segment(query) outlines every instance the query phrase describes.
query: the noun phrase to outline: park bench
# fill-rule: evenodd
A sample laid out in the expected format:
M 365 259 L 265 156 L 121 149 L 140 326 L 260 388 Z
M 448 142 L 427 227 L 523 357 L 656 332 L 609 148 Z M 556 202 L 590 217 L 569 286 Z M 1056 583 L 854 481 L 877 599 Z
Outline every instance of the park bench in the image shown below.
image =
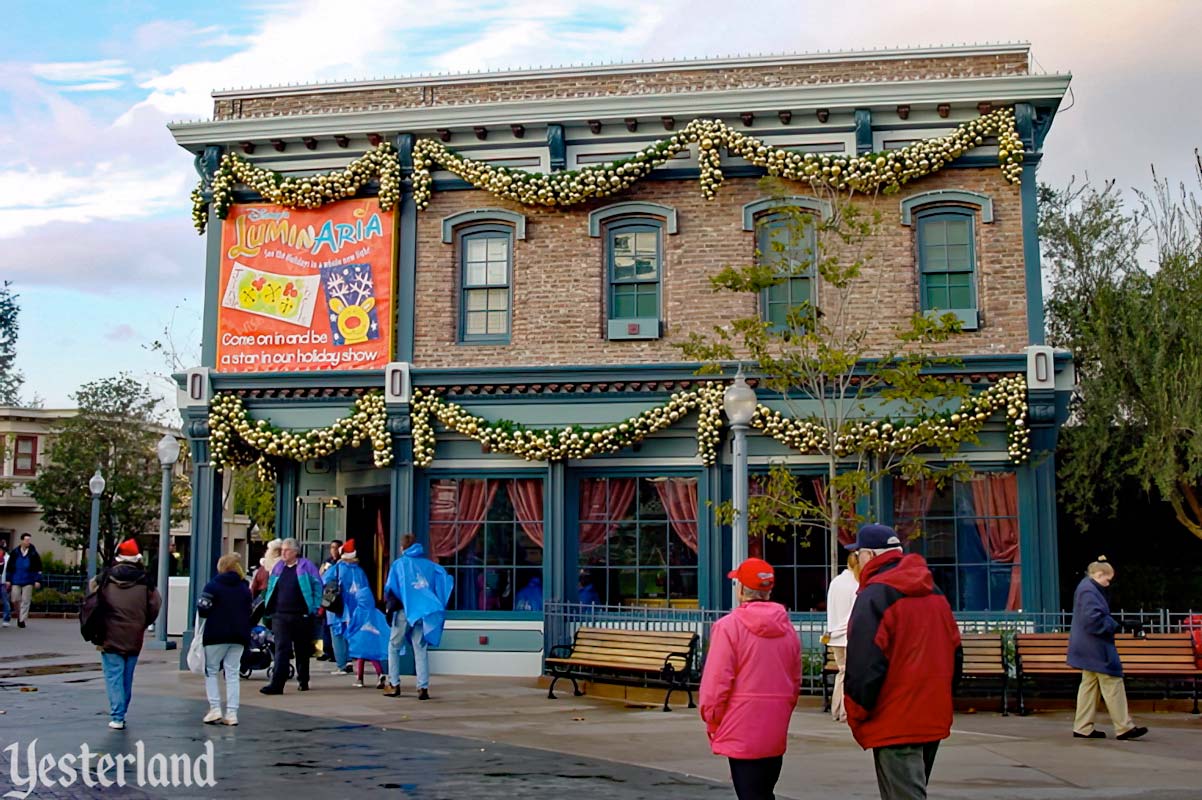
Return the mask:
M 1199 714 L 1199 681 L 1202 671 L 1197 665 L 1192 641 L 1189 633 L 1173 633 L 1149 634 L 1141 639 L 1129 634 L 1116 636 L 1116 644 L 1125 678 L 1132 679 L 1172 680 L 1179 679 L 1192 681 L 1194 706 L 1191 713 Z M 1068 633 L 1051 633 L 1047 634 L 1017 634 L 1016 639 L 1016 652 L 1019 710 L 1020 714 L 1027 714 L 1023 687 L 1026 679 L 1049 678 L 1078 678 L 1081 672 L 1067 665 Z
M 554 688 L 560 678 L 570 679 L 576 696 L 582 695 L 577 679 L 601 680 L 642 685 L 654 683 L 668 687 L 662 710 L 670 711 L 669 701 L 674 691 L 687 691 L 690 709 L 695 707 L 692 690 L 695 683 L 698 634 L 686 631 L 656 631 L 609 628 L 583 627 L 577 630 L 572 645 L 553 645 L 545 662 L 552 678 L 548 693 L 548 699 L 555 699 Z
M 1002 715 L 1008 715 L 1008 700 L 1009 676 L 1006 661 L 1004 640 L 1001 633 L 978 633 L 976 634 L 962 634 L 963 663 L 962 680 L 1000 680 L 1002 693 L 1001 704 Z M 837 669 L 831 648 L 827 646 L 821 681 L 823 690 L 824 710 L 829 712 L 832 700 L 834 677 L 837 673 Z

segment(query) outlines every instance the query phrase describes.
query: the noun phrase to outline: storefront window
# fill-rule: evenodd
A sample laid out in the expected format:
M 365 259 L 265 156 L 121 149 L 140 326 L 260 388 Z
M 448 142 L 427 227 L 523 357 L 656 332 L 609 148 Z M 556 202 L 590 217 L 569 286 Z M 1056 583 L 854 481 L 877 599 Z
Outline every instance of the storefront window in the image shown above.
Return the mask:
M 697 478 L 591 478 L 580 480 L 578 540 L 579 577 L 578 600 L 583 603 L 637 606 L 696 608 L 698 604 L 698 507 Z
M 929 563 L 936 582 L 956 611 L 1017 610 L 1021 608 L 1021 566 L 1017 504 L 1017 481 L 1014 473 L 986 473 L 965 481 L 957 480 L 940 489 L 929 483 L 908 484 L 896 478 L 893 484 L 895 528 L 907 543 L 907 550 L 923 555 Z
M 759 535 L 749 536 L 748 556 L 762 558 L 773 565 L 776 578 L 771 600 L 784 604 L 790 611 L 820 611 L 825 609 L 828 578 L 830 545 L 827 527 L 823 521 L 815 519 L 799 519 L 787 526 L 774 527 Z M 798 488 L 804 498 L 812 503 L 822 503 L 825 490 L 825 479 L 798 475 Z M 759 482 L 753 476 L 751 488 L 752 494 L 759 491 Z
M 542 577 L 543 551 L 543 481 L 539 479 L 437 479 L 430 483 L 430 555 L 453 575 L 455 584 L 449 609 L 463 611 L 541 611 L 543 606 Z

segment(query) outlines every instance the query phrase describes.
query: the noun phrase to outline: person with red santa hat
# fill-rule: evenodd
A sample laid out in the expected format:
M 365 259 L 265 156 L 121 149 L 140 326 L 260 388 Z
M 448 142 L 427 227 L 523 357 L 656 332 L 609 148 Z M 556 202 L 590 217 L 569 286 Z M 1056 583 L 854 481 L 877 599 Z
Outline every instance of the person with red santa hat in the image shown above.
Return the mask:
M 128 538 L 117 547 L 114 564 L 92 580 L 91 591 L 98 592 L 100 601 L 95 613 L 101 615 L 103 635 L 98 644 L 110 707 L 110 729 L 123 730 L 132 695 L 133 675 L 143 644 L 146 629 L 156 619 L 161 603 L 161 597 L 151 582 L 143 565 L 140 551 L 135 538 Z

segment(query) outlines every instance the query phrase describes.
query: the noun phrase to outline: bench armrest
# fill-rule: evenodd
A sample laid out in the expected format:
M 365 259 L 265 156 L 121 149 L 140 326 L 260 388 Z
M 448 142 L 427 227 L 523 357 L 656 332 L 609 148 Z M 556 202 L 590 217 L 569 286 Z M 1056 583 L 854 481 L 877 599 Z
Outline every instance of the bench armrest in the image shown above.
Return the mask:
M 570 645 L 555 645 L 550 648 L 550 650 L 547 657 L 554 658 L 567 658 L 571 656 L 573 647 Z
M 663 670 L 666 671 L 671 667 L 676 672 L 675 667 L 671 664 L 672 660 L 677 659 L 683 660 L 685 664 L 684 672 L 689 675 L 694 674 L 693 655 L 691 652 L 671 652 L 666 655 L 664 661 Z

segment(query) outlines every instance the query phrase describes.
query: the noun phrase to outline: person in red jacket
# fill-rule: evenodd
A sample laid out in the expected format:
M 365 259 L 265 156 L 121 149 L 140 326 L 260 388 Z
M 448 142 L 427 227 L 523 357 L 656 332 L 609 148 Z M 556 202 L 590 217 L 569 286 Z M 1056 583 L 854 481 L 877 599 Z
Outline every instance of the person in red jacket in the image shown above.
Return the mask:
M 892 528 L 875 523 L 863 526 L 848 549 L 857 552 L 861 568 L 860 589 L 849 621 L 845 686 L 847 716 L 854 738 L 865 749 L 872 749 L 881 800 L 914 800 L 927 797 L 926 789 L 940 740 L 949 737 L 953 714 L 953 688 L 962 668 L 961 638 L 950 605 L 935 583 L 925 560 L 918 554 L 903 554 L 900 540 Z
M 774 581 L 774 569 L 762 559 L 750 558 L 727 576 L 738 581 L 739 604 L 731 613 L 714 624 L 700 688 L 700 710 L 714 754 L 728 757 L 735 791 L 739 800 L 772 800 L 782 766 L 789 722 L 800 692 L 801 666 L 800 640 L 783 605 L 769 601 Z

